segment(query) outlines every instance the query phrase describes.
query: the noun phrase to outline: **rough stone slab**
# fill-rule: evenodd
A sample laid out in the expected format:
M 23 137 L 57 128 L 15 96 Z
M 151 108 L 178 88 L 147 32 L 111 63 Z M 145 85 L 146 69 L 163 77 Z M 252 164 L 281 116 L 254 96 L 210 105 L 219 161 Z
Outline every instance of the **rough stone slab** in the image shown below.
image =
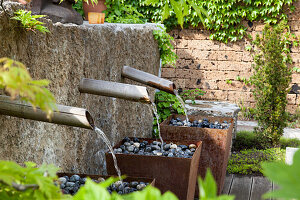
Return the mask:
M 79 93 L 78 86 L 82 77 L 141 85 L 121 77 L 121 68 L 126 65 L 157 75 L 159 70 L 160 58 L 158 46 L 152 34 L 156 26 L 152 24 L 126 25 L 120 24 L 89 25 L 85 23 L 80 26 L 70 24 L 52 23 L 48 20 L 44 20 L 51 33 L 46 34 L 30 32 L 22 29 L 17 21 L 6 18 L 0 8 L 0 57 L 10 57 L 22 62 L 27 66 L 34 79 L 47 79 L 51 80 L 50 89 L 54 94 L 58 104 L 85 108 L 90 111 L 94 118 L 96 125 L 104 131 L 113 144 L 119 141 L 125 136 L 151 137 L 153 116 L 149 105 L 107 97 Z M 99 174 L 105 172 L 105 153 L 107 149 L 102 139 L 92 131 L 83 129 L 21 119 L 5 116 L 0 116 L 0 160 L 12 160 L 22 163 L 26 161 L 32 161 L 39 164 L 46 163 L 52 163 L 58 166 L 65 172 Z M 19 3 L 5 2 L 5 6 L 11 11 L 22 7 Z M 153 99 L 154 89 L 148 88 Z
M 286 155 L 285 160 L 286 164 L 291 165 L 293 164 L 293 157 L 296 151 L 300 149 L 299 148 L 287 147 L 286 148 Z
M 300 140 L 300 128 L 294 128 L 296 129 L 289 128 L 285 128 L 284 131 L 283 137 L 288 138 L 295 138 Z
M 205 115 L 223 117 L 234 117 L 237 115 L 240 110 L 240 108 L 235 104 L 229 102 L 225 102 L 209 101 L 195 100 L 195 105 L 194 103 L 193 105 L 191 100 L 187 100 L 186 102 L 186 106 L 188 114 L 194 115 L 192 114 L 199 115 Z

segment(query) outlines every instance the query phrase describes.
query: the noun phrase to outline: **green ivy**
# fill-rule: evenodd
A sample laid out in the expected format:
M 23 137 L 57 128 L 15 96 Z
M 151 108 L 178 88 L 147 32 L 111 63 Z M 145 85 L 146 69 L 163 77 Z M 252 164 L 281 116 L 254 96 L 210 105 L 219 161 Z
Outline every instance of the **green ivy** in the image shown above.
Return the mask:
M 177 56 L 175 52 L 174 51 L 174 47 L 171 42 L 171 41 L 175 39 L 169 35 L 166 31 L 166 28 L 162 27 L 158 27 L 161 29 L 159 30 L 155 30 L 153 31 L 153 35 L 157 42 L 158 42 L 158 46 L 160 51 L 160 56 L 162 64 L 162 66 L 165 66 L 166 64 L 170 65 L 174 65 L 176 64 Z
M 183 23 L 184 27 L 194 26 L 198 27 L 202 22 L 207 29 L 212 31 L 210 39 L 221 41 L 226 43 L 230 41 L 236 41 L 243 38 L 246 34 L 247 27 L 242 24 L 242 20 L 248 22 L 248 26 L 251 26 L 253 21 L 260 21 L 266 23 L 275 24 L 283 19 L 287 19 L 287 15 L 286 13 L 294 11 L 295 7 L 291 4 L 297 0 L 211 0 L 192 2 L 194 1 L 186 1 L 185 6 L 181 6 L 182 9 L 176 10 L 174 4 L 180 4 L 185 1 L 147 0 L 149 1 L 137 0 L 127 0 L 122 3 L 122 5 L 132 5 L 146 18 L 148 22 L 163 23 L 167 28 L 169 30 Z M 182 15 L 177 13 L 182 12 Z M 151 1 L 151 5 L 147 5 L 150 3 Z

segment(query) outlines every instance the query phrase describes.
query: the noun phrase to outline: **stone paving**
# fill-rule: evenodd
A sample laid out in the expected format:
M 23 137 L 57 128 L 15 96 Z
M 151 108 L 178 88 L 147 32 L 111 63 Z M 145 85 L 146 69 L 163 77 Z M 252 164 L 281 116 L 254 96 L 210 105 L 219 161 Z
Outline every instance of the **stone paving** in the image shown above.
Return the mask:
M 237 131 L 241 131 L 244 130 L 249 131 L 253 131 L 255 126 L 257 126 L 257 122 L 255 121 L 237 121 Z M 300 139 L 300 128 L 285 128 L 284 131 L 283 137 L 288 138 L 296 138 Z

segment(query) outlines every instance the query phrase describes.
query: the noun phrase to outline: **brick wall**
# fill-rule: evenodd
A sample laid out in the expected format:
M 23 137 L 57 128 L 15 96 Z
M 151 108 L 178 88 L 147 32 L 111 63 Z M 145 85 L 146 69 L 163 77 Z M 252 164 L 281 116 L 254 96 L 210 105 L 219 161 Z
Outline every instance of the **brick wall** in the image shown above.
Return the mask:
M 194 29 L 174 30 L 169 33 L 175 38 L 175 50 L 178 56 L 178 60 L 175 68 L 171 67 L 166 67 L 162 69 L 162 76 L 175 82 L 178 88 L 187 89 L 201 88 L 207 92 L 201 99 L 211 100 L 228 101 L 238 103 L 242 103 L 246 106 L 254 106 L 254 100 L 252 92 L 252 88 L 239 81 L 235 80 L 237 76 L 248 78 L 252 75 L 252 69 L 253 59 L 249 52 L 245 50 L 245 46 L 249 45 L 248 41 L 244 40 L 233 43 L 226 44 L 215 41 L 209 40 L 209 31 L 199 28 Z M 300 2 L 298 1 L 296 5 L 296 11 L 289 18 L 289 24 L 293 33 L 300 37 Z M 300 95 L 292 94 L 287 94 L 288 104 L 287 111 L 294 112 L 300 103 Z M 300 67 L 300 48 L 291 48 L 291 55 L 295 66 Z M 255 22 L 251 28 L 246 22 L 245 24 L 248 28 L 248 33 L 254 36 L 263 29 L 263 25 Z M 300 73 L 294 73 L 292 76 L 292 85 L 297 83 L 300 87 Z M 232 80 L 231 84 L 226 83 L 226 80 Z

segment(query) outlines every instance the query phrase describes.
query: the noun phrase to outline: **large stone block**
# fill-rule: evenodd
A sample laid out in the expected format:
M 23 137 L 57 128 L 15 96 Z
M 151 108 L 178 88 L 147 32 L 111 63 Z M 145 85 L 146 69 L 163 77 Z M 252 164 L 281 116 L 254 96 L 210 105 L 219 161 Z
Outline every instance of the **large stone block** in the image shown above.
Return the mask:
M 60 23 L 53 24 L 47 20 L 46 24 L 51 32 L 47 34 L 35 33 L 19 28 L 17 22 L 4 17 L 4 13 L 0 11 L 0 57 L 10 57 L 25 63 L 34 79 L 47 79 L 51 80 L 50 89 L 54 94 L 59 104 L 87 108 L 94 117 L 96 125 L 103 130 L 113 144 L 126 136 L 150 137 L 152 132 L 152 126 L 153 116 L 149 105 L 112 98 L 79 93 L 78 86 L 82 77 L 118 82 L 137 84 L 136 82 L 121 78 L 121 68 L 126 65 L 157 75 L 159 70 L 160 57 L 157 43 L 154 39 L 152 33 L 156 26 L 152 24 L 131 25 L 117 24 L 90 25 L 86 23 L 80 26 L 72 24 L 64 25 Z M 92 131 L 76 128 L 20 119 L 6 116 L 0 116 L 0 159 L 17 161 L 19 163 L 26 161 L 33 161 L 39 164 L 46 163 L 52 163 L 60 167 L 62 171 L 93 174 L 103 173 L 105 168 L 104 153 L 107 149 L 101 137 Z M 153 99 L 154 89 L 149 88 Z

